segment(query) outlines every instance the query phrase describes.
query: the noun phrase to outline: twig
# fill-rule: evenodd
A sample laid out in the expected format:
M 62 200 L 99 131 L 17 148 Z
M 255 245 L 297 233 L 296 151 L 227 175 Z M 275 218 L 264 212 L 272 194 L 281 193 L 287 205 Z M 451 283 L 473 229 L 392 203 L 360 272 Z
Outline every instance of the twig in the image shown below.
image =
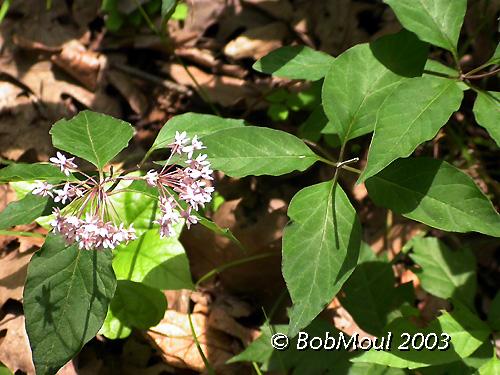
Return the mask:
M 125 64 L 117 63 L 112 63 L 111 66 L 117 69 L 127 73 L 131 74 L 159 85 L 171 90 L 190 96 L 193 94 L 192 90 L 185 86 L 176 83 L 170 80 L 159 77 L 136 68 Z
M 489 72 L 477 75 L 468 75 L 466 74 L 462 76 L 464 80 L 465 79 L 469 79 L 467 80 L 476 79 L 480 79 L 495 75 L 499 73 L 500 73 L 500 68 L 498 68 L 494 70 Z

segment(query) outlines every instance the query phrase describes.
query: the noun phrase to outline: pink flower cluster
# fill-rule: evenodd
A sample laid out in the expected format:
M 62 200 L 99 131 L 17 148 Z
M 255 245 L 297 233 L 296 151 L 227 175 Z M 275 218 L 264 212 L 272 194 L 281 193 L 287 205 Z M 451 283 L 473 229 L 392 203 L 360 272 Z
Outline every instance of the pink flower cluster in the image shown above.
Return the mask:
M 123 224 L 117 226 L 110 222 L 105 222 L 97 216 L 93 216 L 87 215 L 85 220 L 72 215 L 66 216 L 61 215 L 60 210 L 56 208 L 54 211 L 55 219 L 50 223 L 55 232 L 61 234 L 65 239 L 67 243 L 78 243 L 79 248 L 87 250 L 98 249 L 113 249 L 119 244 L 136 239 L 135 230 L 131 224 L 129 228 L 124 228 Z
M 173 226 L 184 219 L 187 227 L 198 222 L 198 217 L 192 213 L 211 201 L 214 188 L 208 185 L 208 181 L 213 180 L 212 171 L 206 154 L 200 154 L 193 159 L 194 153 L 205 148 L 195 135 L 190 141 L 185 132 L 176 132 L 174 142 L 169 145 L 171 149 L 171 155 L 160 172 L 150 170 L 145 177 L 146 182 L 151 186 L 157 187 L 160 195 L 159 204 L 161 216 L 156 221 L 160 226 L 160 237 L 172 236 L 174 232 Z M 174 164 L 170 165 L 171 158 L 176 155 L 186 156 L 185 163 L 188 167 L 180 168 Z M 186 207 L 182 206 L 173 196 L 169 189 L 177 193 L 180 200 L 186 202 Z
M 174 235 L 174 225 L 184 220 L 188 229 L 199 220 L 195 212 L 211 201 L 214 189 L 209 183 L 213 179 L 207 155 L 198 152 L 205 148 L 196 135 L 190 140 L 185 132 L 176 132 L 174 141 L 168 146 L 171 150 L 170 156 L 160 171 L 150 170 L 144 177 L 128 176 L 116 176 L 100 173 L 99 177 L 92 177 L 79 170 L 73 160 L 58 152 L 56 157 L 50 158 L 51 163 L 57 166 L 66 176 L 70 176 L 71 172 L 76 172 L 86 177 L 85 180 L 52 185 L 46 182 L 38 182 L 32 192 L 33 194 L 52 197 L 56 203 L 66 204 L 74 200 L 72 211 L 64 214 L 58 208 L 54 210 L 55 219 L 51 223 L 54 231 L 64 237 L 68 244 L 77 243 L 80 249 L 112 249 L 121 244 L 135 239 L 136 235 L 133 226 L 125 228 L 123 223 L 115 224 L 121 221 L 108 197 L 120 191 L 109 191 L 110 186 L 115 185 L 121 180 L 144 180 L 149 185 L 158 188 L 160 214 L 155 223 L 160 225 L 160 237 L 168 237 Z M 185 156 L 185 166 L 178 166 L 178 156 Z
M 68 244 L 77 243 L 80 249 L 112 249 L 121 243 L 127 242 L 136 238 L 135 231 L 132 225 L 128 228 L 124 228 L 124 224 L 116 225 L 110 220 L 105 221 L 103 217 L 110 216 L 107 204 L 107 195 L 104 185 L 110 179 L 103 179 L 99 181 L 77 170 L 77 165 L 73 162 L 74 158 L 68 158 L 57 151 L 57 156 L 50 158 L 51 163 L 59 167 L 67 177 L 74 170 L 86 176 L 87 180 L 75 183 L 66 182 L 56 185 L 52 185 L 44 181 L 38 182 L 32 192 L 36 195 L 52 197 L 56 203 L 66 204 L 75 199 L 80 200 L 76 214 L 63 215 L 59 209 L 55 208 L 53 212 L 55 219 L 50 223 L 56 233 L 61 234 Z M 63 187 L 57 190 L 58 185 Z M 85 215 L 85 219 L 81 218 Z

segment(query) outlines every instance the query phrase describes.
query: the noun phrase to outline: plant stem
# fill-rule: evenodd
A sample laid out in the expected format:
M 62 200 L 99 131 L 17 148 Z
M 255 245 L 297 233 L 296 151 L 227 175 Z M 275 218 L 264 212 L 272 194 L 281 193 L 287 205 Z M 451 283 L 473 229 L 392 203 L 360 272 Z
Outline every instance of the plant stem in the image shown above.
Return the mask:
M 468 75 L 470 72 L 469 73 L 464 75 L 463 78 L 466 79 L 470 80 L 473 79 L 480 79 L 495 75 L 499 73 L 500 73 L 500 68 L 498 68 L 494 70 L 489 72 L 477 75 Z
M 188 318 L 193 339 L 200 355 L 201 356 L 207 370 L 210 375 L 216 375 L 214 370 L 210 364 L 203 351 L 200 344 L 195 330 L 192 321 L 191 313 L 192 312 L 188 311 Z
M 209 279 L 219 273 L 231 268 L 248 262 L 273 256 L 278 256 L 279 254 L 275 252 L 266 252 L 268 253 L 259 254 L 230 262 L 215 268 L 204 275 L 196 282 L 195 287 L 197 287 L 203 282 Z

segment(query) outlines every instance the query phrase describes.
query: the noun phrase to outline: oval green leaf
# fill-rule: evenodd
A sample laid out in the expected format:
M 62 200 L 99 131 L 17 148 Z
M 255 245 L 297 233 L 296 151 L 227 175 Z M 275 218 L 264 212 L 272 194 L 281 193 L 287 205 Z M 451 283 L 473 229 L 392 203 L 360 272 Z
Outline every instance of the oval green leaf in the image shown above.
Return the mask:
M 273 76 L 292 79 L 301 79 L 314 81 L 323 78 L 327 73 L 334 58 L 326 53 L 314 50 L 306 46 L 287 46 L 276 49 L 257 61 L 252 68 L 263 73 L 272 74 Z
M 64 180 L 70 181 L 75 180 L 74 175 L 67 176 L 61 172 L 58 168 L 50 164 L 40 163 L 26 164 L 20 163 L 16 163 L 7 166 L 7 167 L 0 169 L 0 182 L 34 181 L 39 180 L 55 183 Z
M 117 249 L 115 257 L 113 261 L 113 266 L 117 278 L 139 282 L 154 288 L 165 290 L 192 289 L 193 285 L 188 260 L 182 245 L 177 239 L 172 237 L 161 239 L 157 229 L 153 229 L 145 232 L 136 240 L 126 245 L 122 245 Z
M 140 329 L 147 329 L 158 324 L 163 317 L 167 307 L 166 299 L 163 293 L 159 290 L 140 283 L 127 280 L 118 280 L 115 294 L 110 305 L 110 309 L 113 315 L 121 322 L 129 327 L 134 327 Z
M 372 131 L 379 108 L 387 97 L 407 78 L 421 75 L 427 58 L 428 50 L 427 44 L 418 40 L 414 34 L 406 31 L 383 37 L 370 44 L 360 44 L 355 46 L 343 53 L 331 64 L 331 68 L 325 78 L 322 94 L 322 100 L 325 113 L 330 121 L 322 132 L 338 134 L 342 143 Z
M 467 0 L 384 0 L 384 2 L 390 6 L 403 26 L 407 29 L 413 32 L 422 40 L 451 51 L 452 53 L 456 54 L 458 40 L 460 33 L 467 6 Z
M 79 251 L 76 245 L 68 246 L 60 236 L 49 235 L 41 249 L 33 257 L 28 267 L 27 279 L 24 290 L 23 302 L 26 319 L 26 328 L 33 354 L 33 358 L 37 374 L 54 375 L 63 365 L 77 354 L 86 342 L 93 338 L 101 327 L 105 318 L 109 303 L 115 291 L 116 281 L 111 263 L 112 255 L 111 250 L 99 251 Z
M 359 251 L 361 244 L 361 229 L 356 213 L 349 200 L 339 185 L 334 186 L 332 180 L 307 187 L 298 192 L 293 198 L 287 211 L 291 222 L 285 229 L 283 236 L 283 253 L 282 272 L 292 299 L 293 306 L 290 318 L 289 335 L 294 336 L 311 322 L 335 296 L 353 271 L 357 263 Z
M 80 157 L 90 162 L 100 169 L 101 169 L 114 157 L 123 149 L 127 146 L 134 133 L 132 126 L 128 123 L 110 116 L 85 110 L 81 112 L 69 120 L 62 119 L 55 123 L 50 130 L 54 147 L 67 152 L 72 155 Z
M 490 136 L 495 140 L 496 144 L 500 147 L 500 92 L 489 91 L 483 92 L 478 92 L 473 109 L 476 121 L 487 130 Z
M 165 148 L 173 141 L 177 131 L 181 133 L 185 131 L 190 138 L 196 135 L 200 138 L 224 129 L 240 127 L 246 126 L 244 120 L 222 118 L 218 116 L 195 113 L 186 113 L 172 117 L 161 129 L 151 148 L 148 152 L 148 154 L 157 149 Z
M 48 197 L 44 197 L 28 193 L 25 197 L 20 200 L 9 203 L 7 207 L 0 213 L 0 229 L 4 229 L 23 224 L 29 224 L 41 216 L 50 214 L 52 206 L 52 203 Z
M 379 110 L 369 151 L 367 164 L 358 181 L 363 181 L 367 178 L 374 175 L 384 168 L 397 158 L 409 156 L 420 144 L 433 138 L 452 115 L 460 106 L 463 96 L 463 92 L 454 80 L 428 76 L 409 79 L 402 83 L 384 102 Z
M 318 160 L 318 156 L 298 138 L 285 132 L 264 127 L 246 126 L 247 127 L 223 130 L 204 138 L 204 143 L 207 148 L 203 151 L 207 154 L 213 169 L 220 170 L 232 177 L 242 177 L 250 175 L 282 175 L 296 170 L 303 171 Z
M 390 209 L 404 216 L 442 230 L 457 232 L 465 232 L 474 231 L 493 236 L 500 237 L 500 217 L 489 200 L 475 184 L 469 176 L 447 162 L 425 157 L 415 158 L 399 159 L 379 173 L 366 181 L 366 186 L 370 197 L 376 204 Z
M 476 261 L 474 255 L 466 248 L 455 251 L 451 250 L 442 242 L 437 239 L 438 238 L 414 238 L 412 241 L 413 252 L 410 256 L 413 261 L 421 267 L 416 272 L 423 289 L 436 296 L 445 299 L 450 299 L 459 300 L 469 307 L 473 307 L 473 301 L 476 291 Z

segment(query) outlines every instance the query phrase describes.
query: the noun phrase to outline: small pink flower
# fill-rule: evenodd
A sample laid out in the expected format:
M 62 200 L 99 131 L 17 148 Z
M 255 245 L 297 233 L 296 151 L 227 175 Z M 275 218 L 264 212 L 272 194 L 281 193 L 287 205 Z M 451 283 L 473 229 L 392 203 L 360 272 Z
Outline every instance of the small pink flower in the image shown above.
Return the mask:
M 70 169 L 74 169 L 78 167 L 77 166 L 74 162 L 73 164 L 74 157 L 72 158 L 66 158 L 62 153 L 58 152 L 57 151 L 56 156 L 57 157 L 52 157 L 49 159 L 54 165 L 59 166 L 61 171 L 68 177 L 70 173 Z
M 181 133 L 180 134 L 177 130 L 174 138 L 174 142 L 169 145 L 170 148 L 172 148 L 172 153 L 176 153 L 181 154 L 184 146 L 189 140 L 185 131 Z
M 54 190 L 54 192 L 58 195 L 54 198 L 54 202 L 60 202 L 65 205 L 67 200 L 71 200 L 76 194 L 74 190 L 68 182 L 67 181 L 62 190 L 58 189 Z
M 191 159 L 193 155 L 194 151 L 199 150 L 206 148 L 198 139 L 196 135 L 192 138 L 191 145 L 187 146 L 185 146 L 182 148 L 182 152 L 186 153 L 189 159 Z
M 191 206 L 190 208 L 189 206 L 187 210 L 182 210 L 181 213 L 181 217 L 183 217 L 185 219 L 187 228 L 190 229 L 191 224 L 197 224 L 198 222 L 198 218 L 195 216 L 191 214 Z
M 51 190 L 53 187 L 53 185 L 49 184 L 46 182 L 37 182 L 37 184 L 32 191 L 32 194 L 39 195 L 45 197 L 45 196 L 49 196 L 53 197 L 53 192 L 52 194 Z
M 154 171 L 155 170 L 151 170 L 149 171 L 148 171 L 145 177 L 146 182 L 151 186 L 156 186 L 156 185 L 158 181 L 158 172 Z

